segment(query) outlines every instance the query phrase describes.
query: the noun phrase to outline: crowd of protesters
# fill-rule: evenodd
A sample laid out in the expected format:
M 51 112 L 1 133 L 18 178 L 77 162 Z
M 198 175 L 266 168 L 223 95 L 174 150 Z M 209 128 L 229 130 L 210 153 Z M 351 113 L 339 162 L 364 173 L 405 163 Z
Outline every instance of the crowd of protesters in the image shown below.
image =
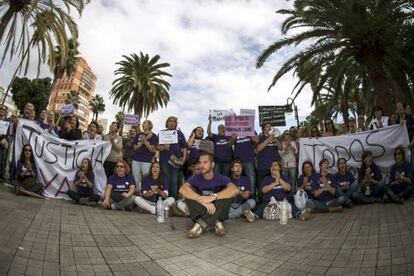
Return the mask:
M 110 209 L 130 210 L 136 206 L 154 215 L 157 201 L 160 196 L 177 214 L 190 216 L 195 225 L 188 233 L 188 237 L 198 237 L 208 227 L 214 227 L 217 235 L 225 234 L 223 220 L 244 217 L 250 222 L 263 217 L 264 210 L 273 198 L 277 201 L 289 200 L 292 216 L 304 220 L 308 219 L 311 212 L 339 212 L 354 205 L 388 201 L 402 203 L 410 196 L 413 189 L 411 160 L 407 160 L 404 147 L 396 147 L 394 154 L 395 163 L 390 170 L 389 182 L 385 183 L 370 151 L 362 153 L 362 161 L 357 175 L 350 174 L 345 158 L 339 158 L 336 167 L 338 172 L 334 175 L 330 173 L 328 160 L 322 159 L 317 165 L 308 160 L 298 165 L 299 139 L 305 136 L 302 129 L 293 127 L 279 136 L 274 133 L 270 124 L 264 124 L 259 135 L 249 137 L 225 136 L 225 125 L 219 125 L 216 134 L 212 129 L 212 120 L 208 118 L 206 137 L 202 126 L 195 127 L 187 139 L 178 126 L 178 118 L 173 116 L 167 118 L 164 129 L 177 131 L 178 142 L 173 144 L 160 144 L 158 135 L 152 132 L 153 126 L 151 121 L 145 120 L 138 126 L 132 127 L 126 136 L 122 136 L 122 127 L 115 122 L 110 125 L 109 133 L 102 133 L 102 128 L 94 120 L 83 133 L 76 115 L 57 120 L 53 112 L 41 111 L 37 119 L 33 104 L 29 103 L 25 106 L 22 118 L 34 121 L 50 134 L 66 140 L 103 140 L 111 143 L 111 150 L 103 165 L 107 179 L 106 189 L 102 198 L 94 192 L 95 175 L 89 159 L 82 160 L 73 182 L 74 190 L 67 191 L 67 195 L 77 203 L 95 206 L 100 203 L 103 208 Z M 16 116 L 7 117 L 7 107 L 0 105 L 0 120 L 11 122 L 8 134 L 0 136 L 0 172 L 2 178 L 10 179 L 15 185 L 17 194 L 26 191 L 41 193 L 43 186 L 36 181 L 37 171 L 30 144 L 23 145 L 20 157 L 14 157 L 13 146 L 17 120 Z M 377 129 L 394 124 L 406 125 L 411 142 L 410 146 L 414 145 L 413 134 L 414 122 L 410 107 L 398 103 L 394 114 L 388 117 L 384 116 L 382 108 L 376 107 L 371 121 L 366 122 L 365 117 L 349 118 L 346 123 L 337 127 L 331 119 L 325 119 L 323 129 L 313 126 L 305 137 L 314 138 L 350 134 L 371 129 Z M 215 152 L 206 153 L 198 149 L 197 145 L 202 139 L 212 141 Z M 302 206 L 295 205 L 294 196 L 301 189 L 307 196 L 306 204 Z M 302 174 L 297 174 L 300 165 Z

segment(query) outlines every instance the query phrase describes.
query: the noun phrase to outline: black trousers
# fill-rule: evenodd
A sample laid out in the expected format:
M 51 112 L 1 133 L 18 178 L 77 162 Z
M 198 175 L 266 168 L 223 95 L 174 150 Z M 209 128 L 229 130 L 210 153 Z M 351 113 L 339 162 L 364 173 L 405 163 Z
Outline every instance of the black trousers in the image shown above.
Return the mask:
M 95 194 L 93 194 L 89 196 L 80 195 L 80 194 L 74 191 L 70 190 L 68 190 L 67 193 L 69 197 L 78 203 L 79 203 L 79 200 L 83 197 L 88 197 L 89 201 L 92 202 L 98 202 L 100 200 L 100 196 Z
M 387 196 L 393 201 L 395 202 L 399 202 L 402 199 L 408 199 L 413 191 L 413 185 L 407 184 L 404 188 L 400 193 L 396 193 L 393 189 L 393 187 L 389 185 L 385 185 L 384 187 L 384 191 Z
M 105 173 L 107 177 L 108 178 L 115 173 L 115 170 L 116 162 L 109 161 L 105 161 L 104 163 L 104 167 Z
M 187 204 L 190 213 L 190 217 L 194 223 L 195 222 L 200 219 L 205 222 L 209 227 L 214 226 L 217 220 L 223 222 L 228 219 L 229 210 L 233 202 L 233 198 L 227 199 L 219 200 L 215 201 L 214 204 L 216 208 L 216 212 L 212 215 L 208 213 L 206 208 L 203 205 L 196 201 L 187 199 L 185 201 Z

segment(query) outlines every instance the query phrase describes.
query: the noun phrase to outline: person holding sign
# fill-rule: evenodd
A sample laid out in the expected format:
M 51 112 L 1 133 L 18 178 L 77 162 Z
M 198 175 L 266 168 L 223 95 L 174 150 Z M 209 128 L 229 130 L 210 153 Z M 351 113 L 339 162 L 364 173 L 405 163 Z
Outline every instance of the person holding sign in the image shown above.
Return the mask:
M 204 131 L 202 127 L 198 126 L 199 127 L 194 128 L 188 141 L 187 142 L 187 147 L 189 151 L 189 165 L 199 162 L 198 161 L 200 154 L 201 156 L 202 150 L 198 149 L 198 146 L 201 140 L 203 139 L 204 135 Z
M 161 173 L 160 166 L 159 162 L 152 162 L 150 170 L 150 175 L 143 177 L 141 189 L 142 197 L 138 195 L 135 199 L 136 205 L 141 208 L 148 211 L 152 214 L 156 214 L 156 204 L 160 196 L 163 201 L 164 207 L 173 205 L 175 203 L 175 199 L 172 197 L 168 197 L 168 179 Z
M 212 133 L 211 128 L 212 119 L 210 115 L 208 119 L 209 121 L 207 131 L 208 135 L 214 144 L 214 159 L 215 163 L 214 172 L 222 174 L 230 177 L 230 167 L 233 155 L 232 146 L 234 142 L 235 138 L 232 140 L 230 136 L 225 136 L 225 127 L 222 123 L 218 127 L 218 134 Z
M 257 163 L 258 179 L 258 183 L 261 183 L 265 176 L 270 175 L 270 169 L 272 162 L 277 161 L 281 161 L 281 157 L 278 151 L 283 149 L 283 145 L 279 140 L 274 134 L 270 133 L 271 127 L 270 123 L 265 123 L 262 127 L 262 134 L 259 135 L 259 142 L 256 147 L 257 153 Z M 260 199 L 260 192 L 259 197 Z
M 200 237 L 203 231 L 208 227 L 215 227 L 215 235 L 222 236 L 226 233 L 223 223 L 228 218 L 229 210 L 235 196 L 239 195 L 239 189 L 236 185 L 232 183 L 228 177 L 219 174 L 215 174 L 213 170 L 214 166 L 214 158 L 212 154 L 204 152 L 200 155 L 199 162 L 199 167 L 202 174 L 197 174 L 188 179 L 180 188 L 180 194 L 184 197 L 188 207 L 191 219 L 195 223 L 192 229 L 187 232 L 188 238 L 195 238 Z
M 64 126 L 59 133 L 60 138 L 72 141 L 75 140 L 81 140 L 82 138 L 82 133 L 80 129 L 79 128 L 79 121 L 77 117 L 75 116 L 71 116 L 66 118 L 65 119 Z
M 134 179 L 130 174 L 130 170 L 128 165 L 126 161 L 122 160 L 116 162 L 116 166 L 114 174 L 109 177 L 107 183 L 104 198 L 102 205 L 104 209 L 131 210 L 134 205 L 135 196 L 134 194 L 136 185 Z
M 405 160 L 405 150 L 401 147 L 397 147 L 394 152 L 395 164 L 391 167 L 390 176 L 390 184 L 385 186 L 385 194 L 389 197 L 391 201 L 402 204 L 404 200 L 409 198 L 413 190 L 412 177 L 412 172 L 410 164 Z
M 123 141 L 122 137 L 117 134 L 118 132 L 118 126 L 117 122 L 112 122 L 111 126 L 110 127 L 110 133 L 106 135 L 105 136 L 103 140 L 106 141 L 110 141 L 112 146 L 111 149 L 110 153 L 104 163 L 104 167 L 106 176 L 108 177 L 113 174 L 117 161 L 122 159 L 122 155 Z
M 97 203 L 100 199 L 100 195 L 94 194 L 93 190 L 95 179 L 95 177 L 92 166 L 92 162 L 86 158 L 82 160 L 81 165 L 79 169 L 76 173 L 74 181 L 74 185 L 77 189 L 77 192 L 70 190 L 67 191 L 68 196 L 76 202 L 76 203 L 86 205 L 96 206 Z
M 174 130 L 173 132 L 176 136 L 176 140 L 177 142 L 169 144 L 163 144 L 163 140 L 161 139 L 162 131 L 160 132 L 159 137 L 159 143 L 157 148 L 160 152 L 160 158 L 161 170 L 165 176 L 169 179 L 170 183 L 169 190 L 169 194 L 176 199 L 178 198 L 178 191 L 183 179 L 181 168 L 184 164 L 187 158 L 187 145 L 185 137 L 183 133 L 177 128 L 178 124 L 177 118 L 173 116 L 167 117 L 166 126 L 166 131 Z
M 312 184 L 311 188 L 314 199 L 313 202 L 314 202 L 315 210 L 321 212 L 342 212 L 342 206 L 346 200 L 344 196 L 336 196 L 336 183 L 333 175 L 328 172 L 329 168 L 329 163 L 327 159 L 322 159 L 319 163 L 320 171 L 317 178 L 317 182 Z
M 51 134 L 55 136 L 58 136 L 59 131 L 57 127 L 55 125 L 55 113 L 52 111 L 51 111 L 47 114 L 46 118 L 46 122 L 42 121 L 39 122 L 39 126 L 45 130 L 46 130 Z M 44 112 L 46 112 L 46 110 L 43 110 L 41 114 L 41 118 L 42 117 Z
M 383 196 L 384 188 L 384 184 L 380 183 L 382 179 L 382 175 L 380 169 L 373 161 L 372 152 L 366 150 L 362 155 L 362 164 L 358 174 L 358 179 L 359 187 L 358 191 L 354 192 L 352 198 L 357 203 L 368 203 L 381 202 Z
M 141 124 L 142 132 L 136 135 L 133 143 L 134 145 L 134 153 L 132 157 L 132 171 L 135 181 L 137 185 L 137 189 L 141 189 L 141 179 L 147 176 L 150 172 L 151 162 L 153 161 L 154 155 L 156 152 L 156 146 L 158 142 L 158 138 L 152 131 L 153 126 L 152 121 L 146 120 Z
M 39 195 L 43 188 L 43 186 L 41 183 L 37 183 L 37 171 L 34 160 L 31 146 L 29 144 L 25 144 L 21 152 L 20 158 L 17 163 L 16 168 L 16 185 L 16 195 L 22 194 L 22 190 L 26 190 L 30 192 L 39 193 Z

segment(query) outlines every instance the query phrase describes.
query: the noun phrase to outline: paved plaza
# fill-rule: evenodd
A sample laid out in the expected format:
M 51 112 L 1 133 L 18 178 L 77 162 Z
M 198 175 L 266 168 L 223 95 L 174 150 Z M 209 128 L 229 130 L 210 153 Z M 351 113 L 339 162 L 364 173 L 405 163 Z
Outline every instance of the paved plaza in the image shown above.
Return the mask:
M 315 214 L 310 221 L 290 220 L 288 225 L 281 225 L 275 222 L 261 221 L 250 224 L 241 219 L 225 222 L 228 232 L 225 237 L 216 237 L 212 232 L 204 233 L 200 239 L 190 240 L 185 237 L 185 230 L 192 225 L 188 218 L 172 217 L 168 223 L 160 224 L 156 222 L 155 216 L 138 213 L 135 209 L 131 212 L 117 211 L 106 211 L 102 209 L 76 205 L 64 200 L 45 200 L 15 195 L 1 185 L 0 194 L 0 273 L 11 275 L 180 275 L 378 275 L 414 275 L 414 199 L 401 206 L 395 204 L 358 206 L 337 214 Z

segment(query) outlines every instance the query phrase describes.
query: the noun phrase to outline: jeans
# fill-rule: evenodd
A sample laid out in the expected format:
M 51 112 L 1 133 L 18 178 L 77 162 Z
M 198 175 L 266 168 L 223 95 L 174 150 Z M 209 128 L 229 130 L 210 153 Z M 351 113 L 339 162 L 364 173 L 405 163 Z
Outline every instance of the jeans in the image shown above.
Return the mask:
M 413 185 L 407 183 L 402 190 L 402 191 L 399 192 L 395 191 L 394 185 L 394 187 L 390 185 L 385 185 L 384 190 L 384 192 L 392 201 L 397 202 L 401 202 L 402 199 L 408 199 L 413 191 Z
M 179 189 L 182 183 L 182 173 L 180 168 L 176 168 L 169 164 L 169 163 L 167 164 L 160 164 L 161 166 L 161 171 L 164 175 L 169 181 L 169 196 L 173 197 L 174 199 L 178 199 L 179 193 Z
M 254 199 L 249 199 L 244 203 L 243 204 L 237 203 L 233 203 L 230 208 L 228 217 L 231 219 L 239 218 L 243 213 L 243 205 L 247 205 L 250 210 L 251 210 L 255 207 L 256 203 Z
M 193 200 L 186 199 L 185 201 L 187 204 L 190 213 L 190 217 L 192 221 L 201 225 L 204 224 L 211 227 L 215 225 L 216 221 L 220 221 L 223 222 L 228 219 L 229 210 L 231 205 L 232 205 L 233 199 L 229 199 L 217 200 L 214 203 L 216 210 L 212 215 L 208 213 L 206 208 L 197 201 Z
M 214 173 L 216 174 L 220 174 L 224 175 L 228 177 L 230 177 L 230 168 L 231 164 L 230 162 L 224 163 L 220 163 L 216 162 L 214 168 Z
M 283 176 L 289 179 L 292 189 L 292 191 L 296 190 L 292 188 L 296 186 L 297 172 L 297 168 L 295 167 L 293 168 L 283 168 Z
M 336 196 L 338 197 L 342 196 L 345 197 L 345 205 L 347 206 L 351 204 L 352 204 L 352 197 L 354 192 L 358 191 L 358 185 L 357 181 L 354 181 L 350 186 L 348 190 L 342 190 L 338 188 L 336 188 Z
M 242 163 L 243 171 L 245 175 L 249 178 L 251 186 L 251 189 L 250 198 L 255 199 L 256 199 L 256 175 L 254 163 Z
M 88 195 L 82 195 L 74 191 L 68 189 L 67 194 L 70 198 L 78 203 L 82 197 L 84 197 L 88 198 L 89 202 L 98 202 L 100 200 L 100 196 L 96 194 Z
M 141 184 L 142 178 L 143 178 L 148 175 L 149 175 L 150 171 L 151 163 L 149 162 L 144 162 L 132 160 L 132 174 L 133 174 L 136 185 L 136 189 L 137 191 L 141 191 Z
M 342 196 L 340 196 L 333 200 L 321 200 L 313 199 L 314 207 L 315 211 L 324 212 L 329 212 L 329 208 L 334 207 L 339 207 L 345 204 L 346 200 L 346 198 Z
M 138 195 L 135 199 L 135 204 L 139 207 L 150 212 L 152 214 L 156 214 L 156 202 L 153 202 L 148 200 L 143 197 L 139 196 Z M 165 206 L 166 205 L 170 206 L 173 205 L 175 203 L 175 199 L 171 197 L 167 197 L 164 201 L 163 199 L 164 208 Z
M 119 210 L 123 210 L 134 206 L 135 202 L 135 200 L 134 202 L 135 197 L 133 194 L 132 196 L 128 198 L 123 198 L 122 200 L 115 202 L 111 197 L 110 203 L 111 201 L 111 208 L 114 209 Z
M 355 191 L 352 195 L 352 199 L 357 203 L 367 203 L 365 204 L 374 203 L 377 199 L 378 198 L 382 198 L 384 193 L 384 184 L 379 183 L 374 185 L 373 186 L 371 194 L 369 196 L 365 195 L 360 187 L 358 187 L 357 191 Z

